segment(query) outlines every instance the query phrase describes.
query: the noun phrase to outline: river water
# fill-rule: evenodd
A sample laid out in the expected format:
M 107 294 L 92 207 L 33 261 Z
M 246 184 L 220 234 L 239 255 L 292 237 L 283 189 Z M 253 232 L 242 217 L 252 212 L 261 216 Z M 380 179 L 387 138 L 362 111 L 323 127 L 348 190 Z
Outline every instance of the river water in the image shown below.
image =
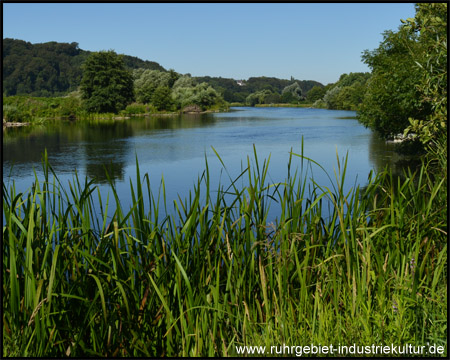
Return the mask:
M 355 112 L 300 108 L 244 108 L 232 108 L 230 112 L 195 115 L 137 117 L 125 120 L 110 121 L 106 120 L 70 122 L 56 121 L 44 126 L 4 129 L 3 134 L 3 181 L 8 188 L 14 180 L 16 192 L 25 192 L 31 188 L 36 173 L 39 179 L 43 177 L 41 161 L 43 152 L 47 150 L 49 162 L 64 185 L 72 180 L 75 169 L 82 180 L 86 175 L 97 183 L 104 198 L 110 190 L 104 170 L 106 166 L 115 183 L 123 209 L 128 210 L 131 204 L 130 179 L 136 184 L 136 156 L 139 162 L 141 176 L 148 174 L 153 191 L 157 192 L 161 177 L 164 177 L 167 201 L 169 205 L 180 196 L 183 200 L 193 188 L 194 184 L 205 168 L 205 155 L 208 160 L 212 190 L 216 189 L 219 181 L 225 185 L 230 183 L 227 172 L 234 180 L 247 165 L 247 156 L 254 165 L 253 145 L 256 149 L 260 165 L 270 156 L 268 181 L 279 182 L 286 178 L 290 150 L 300 155 L 303 138 L 303 154 L 320 164 L 333 179 L 337 168 L 336 152 L 341 162 L 348 153 L 346 187 L 366 184 L 370 170 L 381 170 L 395 158 L 393 148 L 355 119 Z M 317 165 L 311 167 L 316 182 L 329 186 L 328 177 Z M 294 156 L 292 168 L 300 165 L 301 159 Z M 226 167 L 226 171 L 212 148 L 219 154 Z

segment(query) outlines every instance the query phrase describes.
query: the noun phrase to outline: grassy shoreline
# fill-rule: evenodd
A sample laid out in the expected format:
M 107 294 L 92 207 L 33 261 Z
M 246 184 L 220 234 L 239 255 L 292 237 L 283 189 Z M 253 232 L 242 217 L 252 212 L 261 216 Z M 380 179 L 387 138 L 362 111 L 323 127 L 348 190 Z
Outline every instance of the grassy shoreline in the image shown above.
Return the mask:
M 297 108 L 313 108 L 313 104 L 311 103 L 303 104 L 256 104 L 255 107 L 280 107 Z
M 194 109 L 195 111 L 189 110 L 189 107 L 175 111 L 158 111 L 153 105 L 132 103 L 117 114 L 111 113 L 89 113 L 83 110 L 81 98 L 73 96 L 47 98 L 41 97 L 19 96 L 2 97 L 3 98 L 3 128 L 41 124 L 51 120 L 65 120 L 78 121 L 96 119 L 123 120 L 130 117 L 147 116 L 174 116 L 186 113 L 204 114 L 229 110 L 227 106 L 219 105 L 213 106 L 206 109 Z
M 388 171 L 371 176 L 367 186 L 343 193 L 347 162 L 338 164 L 332 189 L 316 186 L 307 193 L 305 185 L 309 166 L 321 166 L 299 154 L 301 165 L 297 170 L 287 164 L 290 176 L 281 184 L 268 184 L 267 179 L 269 159 L 259 160 L 256 153 L 241 176 L 248 178 L 248 187 L 236 188 L 234 178 L 214 191 L 210 189 L 208 162 L 196 186 L 185 199 L 174 203 L 175 214 L 160 218 L 161 209 L 167 209 L 163 179 L 156 189 L 146 175 L 141 176 L 137 162 L 135 182 L 130 180 L 131 209 L 122 209 L 113 184 L 111 188 L 114 199 L 102 199 L 92 182 L 77 177 L 64 191 L 47 161 L 43 161 L 45 182 L 36 182 L 28 194 L 16 194 L 13 183 L 7 190 L 4 183 L 3 209 L 6 223 L 3 227 L 3 356 L 233 356 L 237 345 L 248 345 L 373 344 L 447 345 L 447 183 L 446 158 L 441 159 L 442 174 L 432 176 L 429 163 L 425 161 L 417 172 L 395 180 Z M 282 211 L 275 225 L 266 223 L 270 201 L 279 201 Z M 113 201 L 117 207 L 113 221 L 95 216 L 97 209 L 104 215 Z M 333 205 L 331 217 L 326 219 L 321 214 L 324 199 L 329 199 Z M 151 208 L 143 206 L 146 198 Z

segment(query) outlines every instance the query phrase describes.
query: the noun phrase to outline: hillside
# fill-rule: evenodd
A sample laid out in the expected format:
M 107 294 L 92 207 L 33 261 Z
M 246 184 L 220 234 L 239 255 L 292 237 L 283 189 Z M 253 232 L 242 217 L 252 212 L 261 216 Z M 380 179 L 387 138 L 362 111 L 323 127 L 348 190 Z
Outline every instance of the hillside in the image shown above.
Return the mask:
M 79 49 L 77 42 L 67 43 L 50 42 L 34 44 L 21 40 L 6 38 L 3 42 L 3 95 L 9 96 L 18 95 L 26 95 L 47 97 L 64 95 L 77 89 L 80 83 L 82 75 L 81 65 L 92 52 Z M 197 84 L 205 82 L 217 90 L 227 102 L 245 102 L 247 97 L 253 93 L 266 90 L 279 95 L 285 87 L 297 82 L 300 86 L 302 94 L 305 95 L 314 86 L 324 87 L 321 83 L 311 80 L 297 80 L 292 78 L 288 80 L 271 77 L 253 77 L 238 83 L 236 79 L 205 76 L 192 78 Z M 124 62 L 130 70 L 141 68 L 166 72 L 167 70 L 156 62 L 143 60 L 137 57 L 127 55 L 123 55 Z
M 3 61 L 3 94 L 9 96 L 19 94 L 25 94 L 35 96 L 53 96 L 62 95 L 75 90 L 79 86 L 82 74 L 81 65 L 91 52 L 79 48 L 77 43 L 65 43 L 51 42 L 34 44 L 21 40 L 6 38 L 3 42 L 3 49 L 2 53 Z M 136 57 L 124 55 L 123 59 L 127 67 L 131 69 L 142 68 L 162 71 L 166 71 L 162 66 L 155 62 L 142 60 Z
M 296 82 L 299 84 L 303 94 L 307 94 L 308 91 L 315 86 L 324 87 L 324 85 L 319 82 L 311 80 L 297 80 L 292 78 L 289 80 L 263 76 L 259 77 L 251 77 L 247 80 L 239 81 L 240 85 L 235 79 L 216 77 L 205 76 L 193 78 L 199 83 L 206 82 L 220 92 L 226 101 L 231 102 L 245 102 L 247 96 L 258 91 L 268 90 L 274 93 L 281 94 L 284 88 Z

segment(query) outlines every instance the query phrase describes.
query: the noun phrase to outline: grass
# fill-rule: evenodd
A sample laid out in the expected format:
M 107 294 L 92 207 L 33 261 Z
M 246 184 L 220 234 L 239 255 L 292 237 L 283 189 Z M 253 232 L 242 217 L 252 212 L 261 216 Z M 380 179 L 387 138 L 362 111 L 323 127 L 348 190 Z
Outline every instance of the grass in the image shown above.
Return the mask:
M 161 114 L 180 114 L 182 109 L 175 109 L 158 111 L 154 105 L 150 104 L 131 103 L 117 114 L 111 113 L 89 113 L 83 109 L 81 98 L 73 95 L 62 97 L 33 97 L 22 95 L 16 96 L 3 96 L 3 117 L 6 122 L 12 122 L 38 124 L 42 124 L 52 119 L 87 120 L 89 121 L 94 120 L 105 119 L 112 120 L 118 118 L 123 118 L 129 116 L 139 116 Z M 217 104 L 206 107 L 205 111 L 211 112 L 228 111 L 229 107 L 227 104 Z
M 47 98 L 43 97 L 17 96 L 11 96 L 7 97 L 3 96 L 3 118 L 9 122 L 42 122 L 50 118 L 64 118 L 73 119 L 85 115 L 81 108 L 81 99 L 73 96 Z
M 63 187 L 44 155 L 43 163 L 44 181 L 36 179 L 29 193 L 16 193 L 14 183 L 8 188 L 3 183 L 3 245 L 2 292 L 3 356 L 234 356 L 238 345 L 333 345 L 435 344 L 444 346 L 447 355 L 447 185 L 446 156 L 440 158 L 446 169 L 436 177 L 429 169 L 433 164 L 424 161 L 419 171 L 405 174 L 405 178 L 394 178 L 389 171 L 370 175 L 367 186 L 344 193 L 343 188 L 347 164 L 338 157 L 332 189 L 315 183 L 308 189 L 309 169 L 321 166 L 300 154 L 291 154 L 286 182 L 273 184 L 267 180 L 270 159 L 259 160 L 255 149 L 254 155 L 238 178 L 214 190 L 210 188 L 208 161 L 196 185 L 188 195 L 175 201 L 171 213 L 166 202 L 164 179 L 158 184 L 151 184 L 147 175 L 141 176 L 137 159 L 135 181 L 130 180 L 131 209 L 122 209 L 114 185 L 111 181 L 111 198 L 103 199 L 93 182 L 75 175 L 69 186 Z M 276 201 L 282 209 L 275 224 L 267 224 L 268 209 Z M 116 209 L 112 221 L 105 216 L 112 205 Z M 324 217 L 326 204 L 331 204 L 330 216 Z M 244 177 L 248 185 L 241 187 L 235 185 Z M 300 168 L 293 168 L 294 159 L 300 161 Z
M 255 107 L 295 107 L 308 108 L 313 106 L 313 104 L 311 103 L 292 104 L 290 104 L 292 103 L 282 103 L 278 104 L 256 104 Z

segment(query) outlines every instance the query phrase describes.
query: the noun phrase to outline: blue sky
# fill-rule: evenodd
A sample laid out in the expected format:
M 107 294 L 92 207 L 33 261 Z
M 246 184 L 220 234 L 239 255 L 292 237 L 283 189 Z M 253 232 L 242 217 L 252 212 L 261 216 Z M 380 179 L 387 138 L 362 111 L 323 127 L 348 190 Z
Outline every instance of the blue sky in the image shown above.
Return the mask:
M 382 40 L 382 32 L 386 30 L 397 30 L 401 20 L 415 16 L 414 3 L 342 3 L 315 4 L 311 3 L 257 4 L 233 4 L 215 3 L 211 4 L 99 3 L 25 3 L 3 3 L 3 37 L 19 39 L 35 43 L 52 41 L 63 42 L 78 42 L 81 49 L 93 51 L 110 50 L 157 62 L 167 69 L 171 68 L 180 73 L 189 73 L 196 77 L 205 75 L 239 79 L 246 79 L 253 76 L 271 76 L 285 79 L 316 80 L 325 84 L 337 81 L 342 73 L 369 71 L 368 67 L 360 61 L 362 50 L 376 48 Z

